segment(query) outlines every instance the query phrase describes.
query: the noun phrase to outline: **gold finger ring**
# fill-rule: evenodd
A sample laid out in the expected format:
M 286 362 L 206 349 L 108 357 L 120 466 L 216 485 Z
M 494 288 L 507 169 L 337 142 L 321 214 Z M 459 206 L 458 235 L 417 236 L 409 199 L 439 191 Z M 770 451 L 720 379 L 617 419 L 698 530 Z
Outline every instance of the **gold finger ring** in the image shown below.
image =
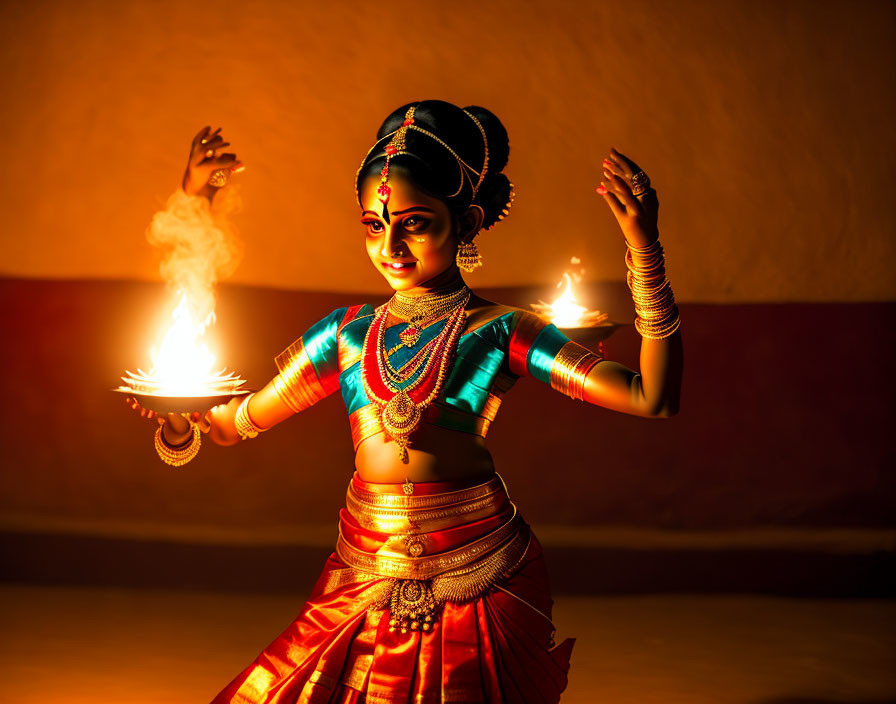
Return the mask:
M 218 188 L 223 187 L 227 183 L 229 175 L 229 170 L 225 169 L 218 169 L 212 172 L 207 184 Z
M 650 188 L 650 180 L 646 173 L 642 170 L 637 173 L 632 175 L 631 180 L 633 195 L 638 196 L 645 194 Z
M 213 158 L 215 155 L 215 151 L 214 149 L 210 149 L 205 152 L 206 159 L 207 158 Z

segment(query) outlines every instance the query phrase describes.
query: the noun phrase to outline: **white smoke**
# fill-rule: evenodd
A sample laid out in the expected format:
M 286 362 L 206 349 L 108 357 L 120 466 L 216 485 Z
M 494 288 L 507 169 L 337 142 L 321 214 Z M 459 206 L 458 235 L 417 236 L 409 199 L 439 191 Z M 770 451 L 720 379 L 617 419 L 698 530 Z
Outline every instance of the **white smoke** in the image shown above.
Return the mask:
M 192 320 L 207 326 L 214 321 L 215 299 L 215 286 L 218 281 L 232 274 L 242 257 L 242 245 L 228 216 L 240 209 L 241 199 L 232 185 L 217 191 L 212 205 L 204 196 L 188 196 L 181 188 L 169 198 L 165 209 L 154 215 L 146 233 L 149 243 L 161 251 L 160 274 L 180 299 L 185 296 Z

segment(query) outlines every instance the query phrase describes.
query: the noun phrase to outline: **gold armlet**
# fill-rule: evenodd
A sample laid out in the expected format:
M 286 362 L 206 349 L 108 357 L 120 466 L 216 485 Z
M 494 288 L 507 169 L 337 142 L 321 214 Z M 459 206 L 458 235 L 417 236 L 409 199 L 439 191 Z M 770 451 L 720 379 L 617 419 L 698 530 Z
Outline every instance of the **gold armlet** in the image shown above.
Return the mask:
M 256 437 L 260 432 L 265 432 L 268 428 L 262 428 L 254 423 L 249 415 L 248 406 L 250 399 L 256 394 L 252 393 L 246 396 L 237 409 L 235 416 L 235 425 L 237 432 L 242 440 L 250 439 Z
M 292 411 L 297 413 L 307 408 L 323 398 L 327 395 L 322 385 L 300 338 L 276 358 L 275 362 L 280 373 L 273 379 L 273 385 L 276 392 L 281 399 Z
M 602 361 L 602 357 L 575 342 L 571 341 L 565 344 L 556 355 L 551 366 L 550 379 L 551 386 L 555 389 L 576 400 L 584 400 L 585 382 L 589 372 L 598 362 Z
M 187 444 L 177 447 L 172 447 L 166 443 L 162 435 L 163 427 L 160 425 L 155 434 L 154 443 L 155 448 L 161 460 L 166 463 L 172 466 L 181 466 L 189 462 L 198 454 L 201 443 L 201 433 L 198 425 L 191 422 L 192 437 Z

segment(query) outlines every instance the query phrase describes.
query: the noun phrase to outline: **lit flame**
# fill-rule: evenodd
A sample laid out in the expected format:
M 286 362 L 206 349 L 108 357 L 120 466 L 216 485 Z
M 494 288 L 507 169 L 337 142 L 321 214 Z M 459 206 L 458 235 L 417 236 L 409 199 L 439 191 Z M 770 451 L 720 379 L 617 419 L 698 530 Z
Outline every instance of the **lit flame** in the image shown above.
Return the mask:
M 563 278 L 557 287 L 561 287 L 565 284 L 565 288 L 559 297 L 551 303 L 540 302 L 530 304 L 534 311 L 547 319 L 559 328 L 574 328 L 593 327 L 607 320 L 608 315 L 597 310 L 590 310 L 580 304 L 575 296 L 574 284 L 580 282 L 585 269 L 579 269 L 578 273 L 567 271 L 563 273 Z M 576 257 L 572 257 L 571 264 L 579 264 L 580 260 Z
M 162 396 L 189 397 L 217 395 L 234 392 L 245 382 L 237 376 L 224 370 L 214 371 L 215 358 L 202 339 L 206 330 L 215 320 L 214 311 L 210 312 L 204 320 L 194 322 L 187 294 L 182 292 L 179 304 L 171 314 L 174 320 L 165 334 L 159 347 L 150 350 L 153 367 L 148 374 L 138 369 L 137 373 L 128 372 L 122 379 L 126 385 L 121 389 L 141 393 Z
M 147 239 L 162 255 L 160 274 L 179 295 L 179 302 L 172 313 L 173 321 L 157 348 L 151 349 L 152 370 L 148 373 L 138 369 L 137 373 L 127 372 L 122 379 L 125 384 L 118 390 L 138 394 L 173 397 L 219 396 L 236 393 L 245 382 L 236 375 L 223 370 L 215 371 L 215 358 L 203 340 L 206 329 L 215 322 L 215 283 L 222 277 L 231 274 L 239 261 L 241 248 L 228 216 L 239 208 L 239 198 L 230 186 L 217 194 L 213 205 L 204 197 L 187 195 L 180 189 L 169 198 L 165 208 L 154 215 L 147 231 Z

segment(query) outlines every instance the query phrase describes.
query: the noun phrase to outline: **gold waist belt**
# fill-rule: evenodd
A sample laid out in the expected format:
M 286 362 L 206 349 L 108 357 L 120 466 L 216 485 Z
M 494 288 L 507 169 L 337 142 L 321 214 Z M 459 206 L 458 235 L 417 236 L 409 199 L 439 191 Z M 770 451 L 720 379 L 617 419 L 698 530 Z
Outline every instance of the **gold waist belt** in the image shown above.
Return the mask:
M 500 527 L 484 536 L 453 550 L 419 557 L 405 556 L 381 549 L 375 553 L 366 552 L 350 544 L 344 537 L 340 528 L 336 552 L 345 564 L 362 572 L 381 577 L 422 580 L 432 578 L 444 573 L 466 568 L 481 560 L 486 559 L 508 547 L 512 541 L 521 531 L 523 524 L 514 507 L 512 517 Z
M 493 516 L 510 505 L 503 483 L 496 477 L 484 484 L 453 492 L 419 496 L 408 495 L 380 494 L 362 489 L 350 483 L 346 499 L 346 505 L 349 512 L 363 528 L 385 533 L 419 534 L 451 528 L 462 523 L 469 523 Z
M 496 507 L 509 507 L 511 517 L 495 530 L 455 549 L 433 554 L 422 555 L 425 534 L 411 532 L 391 538 L 375 553 L 365 551 L 351 544 L 340 531 L 336 552 L 348 568 L 339 581 L 383 580 L 370 594 L 370 610 L 391 609 L 390 630 L 430 630 L 444 601 L 463 602 L 473 598 L 518 569 L 528 549 L 531 538 L 529 528 L 517 513 L 516 507 L 510 502 L 499 477 L 487 483 L 457 492 L 417 496 L 405 496 L 368 492 L 349 486 L 349 509 L 354 517 L 365 516 L 369 523 L 383 526 L 401 523 L 405 526 L 432 525 L 447 519 L 455 527 L 460 516 L 469 517 L 486 510 L 494 516 Z M 398 541 L 406 547 L 397 549 Z M 396 506 L 405 501 L 403 509 Z

